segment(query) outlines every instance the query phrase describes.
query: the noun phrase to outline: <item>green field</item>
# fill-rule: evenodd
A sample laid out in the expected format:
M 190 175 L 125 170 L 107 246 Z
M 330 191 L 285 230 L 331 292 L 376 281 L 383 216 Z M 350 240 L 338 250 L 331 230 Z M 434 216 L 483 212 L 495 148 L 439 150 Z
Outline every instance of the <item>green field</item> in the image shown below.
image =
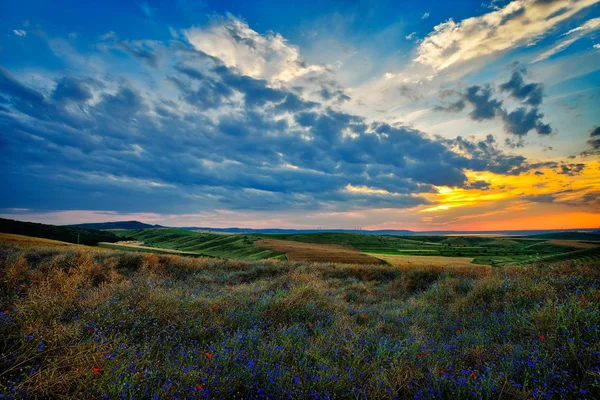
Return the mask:
M 285 255 L 274 251 L 256 248 L 254 242 L 260 239 L 276 239 L 308 243 L 339 245 L 346 245 L 368 254 L 457 257 L 473 258 L 473 264 L 500 266 L 512 264 L 524 264 L 546 260 L 567 260 L 588 253 L 566 245 L 552 244 L 549 240 L 575 240 L 593 243 L 598 242 L 598 235 L 578 233 L 562 233 L 523 237 L 431 236 L 389 236 L 346 233 L 274 234 L 220 234 L 190 231 L 173 228 L 159 229 L 120 230 L 112 232 L 116 235 L 125 238 L 133 238 L 156 250 L 130 248 L 126 250 L 146 251 L 162 253 L 161 249 L 166 249 L 190 252 L 197 256 L 253 260 L 276 258 L 285 260 Z M 111 245 L 103 245 L 115 248 Z
M 543 258 L 573 252 L 573 248 L 547 243 L 551 239 L 571 240 L 572 235 L 556 234 L 548 238 L 542 237 L 517 237 L 419 236 L 384 236 L 341 233 L 314 233 L 310 234 L 299 234 L 267 235 L 270 238 L 311 243 L 332 244 L 345 244 L 367 253 L 372 253 L 396 255 L 463 257 L 474 257 L 474 263 L 496 266 L 518 263 L 534 262 Z M 583 234 L 577 234 L 576 240 L 597 240 L 597 235 Z
M 203 233 L 178 229 L 161 229 L 124 230 L 114 231 L 117 236 L 128 237 L 144 242 L 145 246 L 191 252 L 205 256 L 223 258 L 229 258 L 249 261 L 274 258 L 285 259 L 285 256 L 280 253 L 255 247 L 253 244 L 257 237 L 250 235 L 243 235 L 233 234 L 229 235 L 219 234 Z

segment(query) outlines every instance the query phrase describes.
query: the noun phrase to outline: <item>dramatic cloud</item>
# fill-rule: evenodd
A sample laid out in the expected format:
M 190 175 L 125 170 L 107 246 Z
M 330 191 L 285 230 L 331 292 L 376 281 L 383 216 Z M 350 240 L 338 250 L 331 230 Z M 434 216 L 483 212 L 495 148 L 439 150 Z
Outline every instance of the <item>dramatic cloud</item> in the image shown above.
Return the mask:
M 573 29 L 569 31 L 562 36 L 567 37 L 557 43 L 550 49 L 544 52 L 534 59 L 533 62 L 538 62 L 546 59 L 566 49 L 572 44 L 578 40 L 586 36 L 590 33 L 600 28 L 600 18 L 595 18 L 588 21 L 581 26 Z
M 442 70 L 456 64 L 508 50 L 515 47 L 531 43 L 548 32 L 556 26 L 590 5 L 596 4 L 599 0 L 514 0 L 504 7 L 478 17 L 468 18 L 457 23 L 451 19 L 435 27 L 433 32 L 428 35 L 419 46 L 415 60 L 420 63 L 432 66 L 436 70 Z
M 493 97 L 493 88 L 489 85 L 474 85 L 467 88 L 464 92 L 455 94 L 460 98 L 458 100 L 434 107 L 437 111 L 460 112 L 469 104 L 473 110 L 468 114 L 471 119 L 478 121 L 497 119 L 502 121 L 506 132 L 521 137 L 534 130 L 540 135 L 547 135 L 553 132 L 551 126 L 542 122 L 544 116 L 537 107 L 543 102 L 543 85 L 536 83 L 525 84 L 524 77 L 526 70 L 518 66 L 509 80 L 499 86 L 500 92 L 508 92 L 511 97 L 522 104 L 510 112 L 503 107 L 503 101 Z M 518 147 L 511 142 L 507 143 L 513 148 Z
M 87 209 L 118 209 L 124 212 L 193 212 L 210 209 L 275 210 L 279 209 L 344 211 L 360 208 L 403 208 L 429 203 L 425 195 L 436 192 L 436 186 L 488 189 L 490 184 L 482 180 L 470 181 L 466 171 L 490 171 L 500 174 L 517 174 L 530 169 L 524 157 L 502 154 L 491 136 L 484 141 L 434 138 L 407 126 L 370 121 L 300 97 L 287 89 L 270 87 L 268 81 L 240 74 L 238 69 L 226 66 L 221 60 L 178 43 L 168 49 L 172 64 L 163 81 L 175 91 L 173 96 L 148 96 L 139 86 L 126 79 L 103 84 L 92 79 L 67 76 L 58 79 L 50 95 L 25 85 L 4 69 L 0 69 L 0 91 L 5 98 L 0 116 L 0 131 L 12 133 L 2 137 L 2 168 L 12 173 L 2 175 L 0 184 L 13 189 L 0 202 L 0 207 L 26 207 L 36 209 L 77 209 L 84 204 Z M 340 96 L 340 93 L 327 93 L 322 96 Z

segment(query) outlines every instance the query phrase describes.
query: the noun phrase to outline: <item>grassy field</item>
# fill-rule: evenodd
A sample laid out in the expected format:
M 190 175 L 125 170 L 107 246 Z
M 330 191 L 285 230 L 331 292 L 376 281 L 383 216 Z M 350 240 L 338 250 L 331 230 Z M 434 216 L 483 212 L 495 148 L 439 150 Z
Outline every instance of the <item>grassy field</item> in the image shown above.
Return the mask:
M 397 266 L 410 267 L 437 266 L 436 267 L 450 266 L 454 267 L 458 266 L 465 267 L 470 267 L 475 266 L 472 264 L 473 258 L 457 257 L 449 257 L 425 255 L 407 255 L 385 254 L 381 254 L 373 253 L 372 255 L 388 262 L 389 264 Z
M 471 258 L 475 264 L 498 266 L 532 262 L 546 257 L 558 255 L 574 251 L 573 247 L 581 247 L 583 241 L 585 246 L 595 247 L 600 245 L 600 235 L 572 233 L 533 236 L 528 237 L 422 236 L 383 236 L 341 233 L 325 233 L 281 235 L 268 235 L 268 238 L 308 243 L 327 244 L 341 244 L 351 246 L 356 249 L 379 258 L 383 255 L 396 256 L 426 256 Z M 402 257 L 393 257 L 398 261 Z
M 224 398 L 405 399 L 421 398 L 472 399 L 594 399 L 600 396 L 600 272 L 597 262 L 564 261 L 498 268 L 362 266 L 272 261 L 250 262 L 113 251 L 79 246 L 51 246 L 0 240 L 0 394 L 3 398 L 128 399 Z
M 266 249 L 262 249 L 255 247 L 253 243 L 257 238 L 250 235 L 240 235 L 236 234 L 228 235 L 205 233 L 175 229 L 146 229 L 142 230 L 127 230 L 113 231 L 116 235 L 124 237 L 130 237 L 142 242 L 145 246 L 154 247 L 158 249 L 167 249 L 183 251 L 205 256 L 246 260 L 255 260 L 275 258 L 280 259 L 285 259 L 283 253 Z

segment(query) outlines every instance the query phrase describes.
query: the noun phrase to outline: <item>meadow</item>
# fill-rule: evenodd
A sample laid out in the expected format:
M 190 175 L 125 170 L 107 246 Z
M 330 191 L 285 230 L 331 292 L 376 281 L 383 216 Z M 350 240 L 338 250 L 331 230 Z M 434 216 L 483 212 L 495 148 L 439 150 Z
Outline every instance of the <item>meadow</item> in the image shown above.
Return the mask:
M 600 271 L 596 262 L 562 261 L 496 268 L 482 266 L 401 268 L 393 266 L 295 262 L 270 260 L 246 261 L 120 251 L 31 240 L 0 239 L 0 396 L 11 399 L 46 398 L 97 399 L 271 398 L 305 399 L 420 399 L 431 398 L 454 399 L 480 398 L 485 399 L 592 399 L 600 397 Z

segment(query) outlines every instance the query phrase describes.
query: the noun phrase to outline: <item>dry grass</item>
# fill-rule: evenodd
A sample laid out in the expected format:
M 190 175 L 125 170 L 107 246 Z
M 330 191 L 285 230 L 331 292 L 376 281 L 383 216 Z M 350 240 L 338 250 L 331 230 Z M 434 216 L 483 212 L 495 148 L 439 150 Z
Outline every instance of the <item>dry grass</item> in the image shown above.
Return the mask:
M 60 241 L 48 239 L 32 237 L 14 234 L 4 233 L 0 233 L 0 243 L 4 243 L 8 245 L 19 245 L 20 247 L 41 246 L 78 246 L 71 243 Z
M 356 250 L 349 246 L 325 244 L 318 244 L 269 239 L 265 239 L 254 242 L 255 247 L 263 248 L 285 253 L 288 260 L 292 261 L 315 262 L 328 262 L 345 263 L 368 264 L 379 264 L 382 262 L 376 258 Z
M 472 267 L 475 265 L 471 263 L 474 258 L 462 257 L 429 256 L 392 255 L 388 254 L 372 254 L 378 258 L 383 259 L 395 266 L 408 267 L 436 266 L 451 267 Z

